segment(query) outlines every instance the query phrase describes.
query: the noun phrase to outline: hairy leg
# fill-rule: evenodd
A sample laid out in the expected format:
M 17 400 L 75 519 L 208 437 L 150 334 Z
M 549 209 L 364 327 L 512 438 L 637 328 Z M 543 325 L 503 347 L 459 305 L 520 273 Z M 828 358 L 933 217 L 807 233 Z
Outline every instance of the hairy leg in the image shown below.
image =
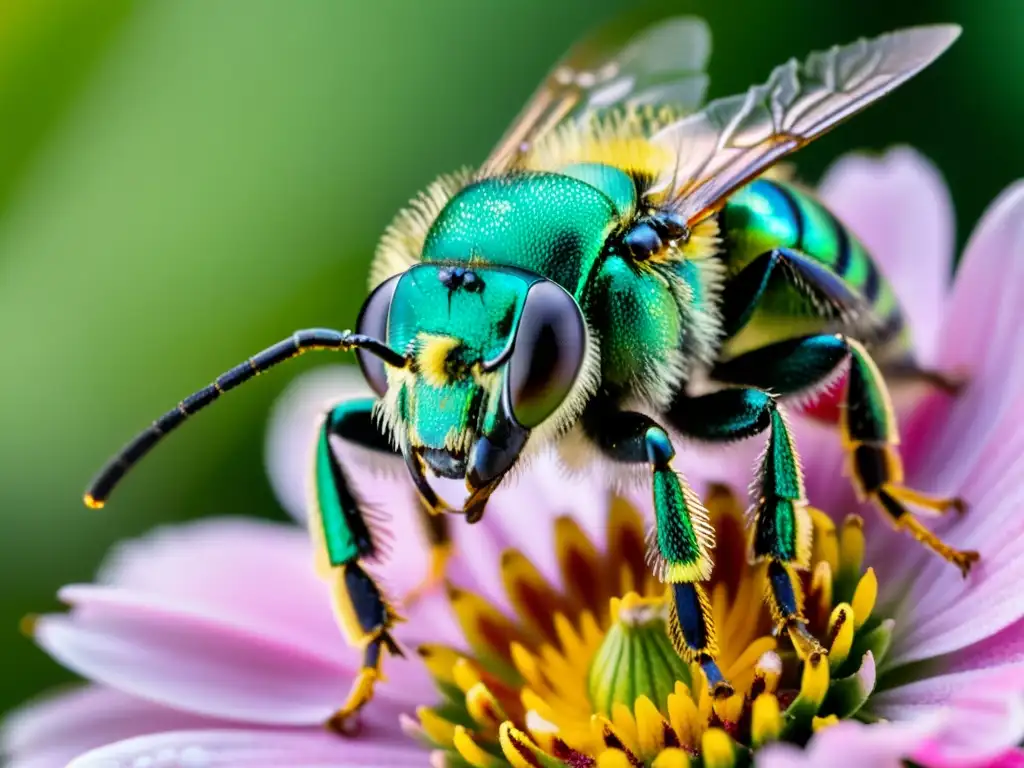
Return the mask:
M 713 546 L 713 534 L 703 506 L 681 476 L 671 466 L 675 451 L 665 430 L 647 416 L 636 412 L 620 411 L 610 404 L 594 403 L 583 417 L 584 430 L 601 452 L 611 460 L 628 464 L 647 464 L 651 470 L 656 524 L 649 537 L 648 563 L 661 581 L 671 585 L 669 632 L 673 645 L 683 659 L 699 663 L 704 670 L 710 690 L 717 696 L 728 695 L 733 691 L 724 678 L 716 662 L 718 649 L 708 596 L 700 583 L 709 577 L 712 566 L 710 550 Z
M 677 396 L 665 414 L 669 423 L 685 435 L 709 442 L 729 442 L 768 431 L 768 442 L 756 481 L 757 492 L 752 511 L 751 557 L 756 561 L 767 561 L 766 599 L 778 628 L 787 632 L 802 657 L 825 652 L 806 629 L 797 571 L 809 567 L 812 529 L 797 452 L 784 417 L 773 396 L 756 388 L 730 388 L 699 397 Z
M 966 573 L 978 558 L 977 552 L 955 550 L 947 545 L 920 523 L 909 510 L 910 506 L 934 512 L 964 509 L 959 499 L 937 497 L 905 487 L 902 462 L 898 450 L 899 438 L 889 394 L 881 374 L 862 343 L 840 334 L 823 334 L 782 341 L 747 353 L 715 367 L 711 374 L 716 380 L 768 389 L 782 396 L 811 388 L 834 374 L 840 365 L 848 361 L 849 373 L 843 398 L 845 403 L 840 425 L 851 474 L 860 497 L 871 501 L 897 525 Z

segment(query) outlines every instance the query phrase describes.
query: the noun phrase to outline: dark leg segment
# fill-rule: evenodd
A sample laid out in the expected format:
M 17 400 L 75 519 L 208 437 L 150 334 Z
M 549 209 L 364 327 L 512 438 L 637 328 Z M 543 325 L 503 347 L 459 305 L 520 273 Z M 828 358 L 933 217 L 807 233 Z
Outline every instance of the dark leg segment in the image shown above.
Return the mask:
M 812 388 L 836 373 L 841 363 L 850 361 L 840 425 L 851 471 L 859 497 L 870 500 L 896 524 L 966 573 L 978 557 L 976 552 L 954 550 L 925 528 L 909 511 L 906 504 L 935 512 L 963 508 L 960 500 L 935 497 L 904 487 L 902 462 L 897 449 L 899 438 L 891 401 L 881 373 L 863 346 L 856 340 L 840 335 L 817 335 L 779 342 L 743 355 L 715 367 L 711 375 L 717 380 L 769 389 L 781 396 Z
M 400 459 L 387 437 L 382 433 L 373 418 L 374 400 L 368 398 L 341 403 L 328 414 L 321 429 L 317 445 L 315 473 L 316 509 L 311 510 L 310 526 L 315 538 L 322 537 L 322 545 L 326 552 L 336 617 L 349 643 L 363 648 L 363 664 L 343 705 L 327 724 L 332 728 L 345 731 L 347 720 L 372 699 L 375 682 L 381 678 L 384 652 L 402 656 L 401 651 L 391 635 L 392 626 L 400 619 L 374 580 L 361 566 L 360 561 L 378 556 L 380 544 L 374 538 L 367 522 L 365 508 L 353 493 L 343 468 L 330 445 L 330 436 L 336 436 L 365 450 Z
M 699 582 L 709 578 L 712 565 L 710 550 L 713 546 L 713 534 L 704 509 L 697 497 L 671 465 L 675 452 L 667 433 L 647 415 L 594 405 L 583 417 L 584 429 L 605 456 L 615 461 L 633 464 L 647 464 L 651 467 L 656 525 L 649 538 L 648 563 L 660 580 L 673 586 L 669 625 L 670 637 L 676 650 L 684 660 L 698 662 L 704 670 L 711 690 L 716 695 L 728 695 L 732 691 L 715 662 L 718 649 L 708 596 Z
M 801 597 L 795 569 L 809 566 L 812 527 L 807 508 L 800 465 L 787 424 L 774 398 L 764 391 L 750 388 L 725 389 L 702 397 L 678 396 L 667 412 L 672 425 L 688 436 L 708 441 L 725 442 L 747 437 L 768 430 L 769 439 L 758 474 L 758 493 L 753 507 L 752 558 L 769 562 L 769 575 L 766 594 L 772 614 L 779 628 L 787 631 L 802 656 L 823 651 L 805 628 Z
M 728 339 L 745 326 L 766 294 L 776 289 L 788 290 L 804 300 L 810 313 L 829 319 L 851 318 L 868 312 L 869 308 L 864 299 L 831 269 L 794 249 L 780 248 L 761 254 L 728 281 L 723 291 L 721 303 L 723 310 L 723 332 Z

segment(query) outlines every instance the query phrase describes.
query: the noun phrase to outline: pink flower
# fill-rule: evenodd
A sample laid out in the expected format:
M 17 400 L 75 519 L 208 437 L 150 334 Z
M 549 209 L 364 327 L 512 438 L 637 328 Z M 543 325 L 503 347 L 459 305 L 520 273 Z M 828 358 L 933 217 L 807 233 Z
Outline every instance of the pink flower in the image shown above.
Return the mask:
M 878 159 L 846 157 L 823 180 L 822 196 L 877 256 L 907 310 L 921 363 L 970 374 L 968 387 L 954 400 L 936 394 L 913 400 L 902 414 L 908 485 L 968 500 L 969 514 L 932 525 L 953 545 L 980 550 L 983 558 L 967 579 L 868 512 L 865 524 L 839 527 L 838 568 L 853 568 L 865 592 L 850 601 L 887 641 L 851 660 L 861 722 L 820 718 L 806 747 L 771 742 L 756 753 L 758 766 L 897 766 L 905 756 L 930 767 L 1024 765 L 1014 748 L 1024 736 L 1024 601 L 1016 597 L 1024 551 L 1024 394 L 1024 328 L 1017 315 L 1024 299 L 1024 185 L 1015 185 L 995 202 L 970 240 L 952 290 L 947 289 L 953 246 L 951 203 L 936 170 L 912 151 L 899 148 Z M 406 733 L 432 740 L 437 755 L 458 750 L 466 762 L 491 765 L 473 746 L 499 733 L 497 722 L 458 729 L 428 708 L 415 720 L 399 716 L 438 703 L 433 677 L 453 674 L 437 655 L 386 660 L 387 681 L 364 713 L 361 733 L 348 739 L 329 734 L 320 726 L 341 703 L 359 661 L 335 628 L 327 589 L 314 576 L 308 538 L 299 527 L 228 517 L 161 529 L 115 549 L 94 584 L 67 586 L 59 593 L 71 611 L 37 619 L 33 636 L 55 659 L 92 681 L 89 686 L 32 704 L 6 720 L 2 746 L 14 768 L 149 766 L 345 766 L 430 764 L 430 751 Z M 610 502 L 600 478 L 590 474 L 566 480 L 549 461 L 537 461 L 515 487 L 500 491 L 480 526 L 456 525 L 452 582 L 484 597 L 478 604 L 432 595 L 412 609 L 398 636 L 410 648 L 424 642 L 461 649 L 456 683 L 470 699 L 484 695 L 511 706 L 477 658 L 495 648 L 466 630 L 490 605 L 516 620 L 502 625 L 510 636 L 531 627 L 511 584 L 534 578 L 501 552 L 514 547 L 537 569 L 538 598 L 583 621 L 576 604 L 607 597 L 565 580 L 565 548 L 575 545 L 593 577 L 612 554 L 587 549 L 586 539 L 603 544 L 610 518 L 619 533 L 631 531 L 631 512 Z M 347 369 L 325 369 L 297 382 L 276 411 L 267 445 L 271 477 L 285 507 L 301 517 L 315 419 L 353 383 Z M 774 640 L 759 635 L 756 603 L 747 615 L 735 590 L 750 583 L 726 497 L 718 495 L 718 581 L 740 572 L 740 587 L 720 585 L 725 615 L 739 617 L 722 649 L 739 670 L 774 690 Z M 369 473 L 357 478 L 357 491 L 388 508 L 396 534 L 393 554 L 377 571 L 397 595 L 409 590 L 426 570 L 426 550 L 416 525 L 411 490 L 406 483 L 383 483 Z M 817 425 L 801 422 L 798 435 L 811 503 L 838 519 L 859 509 L 840 470 L 843 459 L 837 435 Z M 699 493 L 715 496 L 718 483 L 745 488 L 756 440 L 727 451 L 683 451 L 681 466 Z M 724 759 L 732 747 L 721 729 L 705 727 L 698 696 L 689 715 L 665 716 L 681 742 Z M 567 717 L 567 706 L 540 717 L 543 700 L 514 728 L 502 725 L 499 739 L 550 751 L 549 719 Z M 667 746 L 645 731 L 654 716 L 638 707 L 613 718 L 627 745 L 644 759 Z M 609 614 L 594 637 L 575 624 L 581 659 L 594 642 L 604 644 L 637 602 L 630 599 Z M 878 586 L 877 601 L 859 561 L 858 542 L 864 541 Z M 811 680 L 805 672 L 800 695 L 834 695 Z M 521 686 L 536 693 L 538 678 L 525 673 L 519 656 Z M 568 658 L 563 626 L 561 651 L 570 677 L 580 660 Z M 523 641 L 527 660 L 550 652 Z M 643 489 L 630 493 L 639 508 L 647 508 Z M 812 586 L 807 602 L 825 598 Z

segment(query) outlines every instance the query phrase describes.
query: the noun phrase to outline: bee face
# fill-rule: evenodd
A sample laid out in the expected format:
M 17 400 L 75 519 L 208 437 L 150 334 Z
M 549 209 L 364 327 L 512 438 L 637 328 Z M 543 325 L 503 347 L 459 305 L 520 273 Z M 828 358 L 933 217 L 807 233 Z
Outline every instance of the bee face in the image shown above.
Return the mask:
M 380 414 L 399 446 L 416 454 L 436 476 L 482 479 L 514 462 L 527 434 L 550 419 L 569 397 L 582 372 L 587 344 L 586 324 L 577 303 L 561 287 L 534 274 L 503 267 L 474 267 L 450 264 L 420 264 L 384 283 L 369 298 L 359 319 L 359 331 L 382 338 L 394 349 L 403 350 L 411 364 L 401 369 L 387 368 L 369 355 L 360 358 L 365 376 L 381 397 Z

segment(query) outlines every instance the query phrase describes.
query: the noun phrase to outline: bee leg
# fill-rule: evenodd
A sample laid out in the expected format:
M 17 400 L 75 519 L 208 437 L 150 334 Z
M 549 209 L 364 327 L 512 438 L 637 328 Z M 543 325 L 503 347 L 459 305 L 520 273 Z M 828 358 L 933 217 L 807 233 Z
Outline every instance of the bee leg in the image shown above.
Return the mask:
M 867 310 L 862 297 L 857 293 L 835 272 L 823 264 L 797 250 L 790 248 L 777 248 L 759 255 L 730 278 L 724 287 L 721 299 L 723 336 L 727 338 L 734 336 L 749 322 L 767 294 L 783 290 L 805 305 L 807 310 L 824 318 L 839 318 Z
M 899 438 L 889 393 L 878 367 L 858 341 L 839 334 L 822 334 L 791 339 L 756 349 L 716 366 L 710 374 L 717 381 L 770 389 L 781 396 L 814 389 L 836 374 L 843 363 L 849 361 L 849 374 L 844 395 L 846 406 L 841 412 L 840 424 L 844 447 L 849 455 L 849 468 L 860 498 L 871 501 L 897 525 L 966 573 L 979 556 L 976 552 L 954 550 L 924 527 L 907 509 L 907 504 L 934 512 L 950 509 L 963 510 L 963 503 L 959 499 L 935 497 L 904 487 L 902 462 L 897 449 Z
M 375 684 L 383 679 L 382 670 L 383 655 L 385 650 L 393 655 L 402 656 L 402 652 L 390 632 L 399 618 L 383 596 L 377 584 L 363 569 L 358 562 L 351 562 L 335 570 L 335 577 L 331 585 L 335 612 L 351 644 L 363 647 L 362 666 L 343 705 L 327 722 L 327 727 L 340 733 L 351 731 L 351 718 L 372 699 Z
M 425 533 L 429 546 L 428 570 L 423 579 L 403 597 L 402 603 L 407 609 L 427 595 L 439 588 L 445 581 L 449 562 L 453 553 L 453 544 L 451 539 L 449 518 L 446 514 L 438 513 L 421 503 L 418 507 L 421 525 Z
M 318 474 L 335 489 L 334 493 L 344 497 L 344 504 L 353 509 L 358 503 L 352 494 L 342 468 L 331 451 L 327 436 L 334 436 L 371 453 L 371 460 L 393 462 L 398 467 L 402 457 L 378 426 L 373 415 L 374 401 L 371 397 L 341 404 L 332 411 L 325 420 L 323 442 L 318 453 Z M 430 549 L 428 570 L 420 584 L 413 588 L 403 601 L 408 606 L 443 583 L 452 551 L 447 518 L 442 512 L 442 503 L 434 496 L 427 498 L 421 497 L 417 508 L 420 512 L 422 525 Z M 330 496 L 329 488 L 324 491 Z M 358 520 L 353 525 L 358 528 Z
M 918 521 L 908 509 L 907 505 L 938 513 L 950 510 L 963 511 L 965 507 L 960 499 L 936 497 L 905 487 L 901 457 L 898 451 L 899 437 L 887 388 L 878 369 L 862 345 L 849 338 L 850 372 L 845 395 L 846 405 L 840 421 L 844 446 L 848 450 L 850 471 L 861 499 L 869 499 L 881 510 L 889 516 L 897 527 L 905 530 L 918 541 L 958 567 L 965 577 L 980 555 L 974 551 L 959 551 L 946 544 Z
M 583 429 L 604 455 L 614 461 L 629 464 L 648 464 L 652 472 L 654 505 L 656 524 L 649 536 L 647 561 L 660 580 L 671 585 L 669 635 L 675 649 L 683 659 L 700 664 L 705 673 L 710 690 L 714 696 L 728 696 L 733 692 L 716 663 L 718 648 L 709 599 L 700 582 L 709 578 L 712 566 L 713 534 L 703 505 L 682 476 L 670 467 L 675 451 L 665 430 L 645 414 L 619 411 L 612 406 L 592 405 L 583 416 Z
M 788 633 L 798 653 L 805 659 L 824 654 L 825 650 L 806 629 L 801 590 L 797 571 L 809 567 L 812 530 L 797 451 L 782 412 L 773 396 L 756 388 L 732 388 L 697 397 L 677 396 L 666 413 L 670 424 L 686 435 L 703 441 L 726 442 L 769 431 L 769 441 L 758 472 L 757 493 L 752 516 L 751 556 L 754 561 L 767 561 L 766 597 L 776 626 Z
M 380 679 L 384 651 L 401 656 L 401 651 L 390 634 L 394 624 L 400 620 L 373 579 L 362 567 L 361 562 L 374 559 L 381 554 L 381 545 L 371 528 L 365 507 L 353 493 L 345 471 L 330 444 L 330 436 L 336 436 L 374 454 L 395 456 L 393 449 L 372 419 L 373 399 L 359 399 L 340 404 L 328 413 L 320 430 L 316 449 L 313 504 L 309 517 L 309 525 L 314 544 L 317 569 L 331 584 L 333 603 L 338 623 L 349 644 L 363 648 L 363 664 L 342 707 L 327 723 L 328 728 L 345 731 L 352 717 L 371 700 L 375 684 Z

